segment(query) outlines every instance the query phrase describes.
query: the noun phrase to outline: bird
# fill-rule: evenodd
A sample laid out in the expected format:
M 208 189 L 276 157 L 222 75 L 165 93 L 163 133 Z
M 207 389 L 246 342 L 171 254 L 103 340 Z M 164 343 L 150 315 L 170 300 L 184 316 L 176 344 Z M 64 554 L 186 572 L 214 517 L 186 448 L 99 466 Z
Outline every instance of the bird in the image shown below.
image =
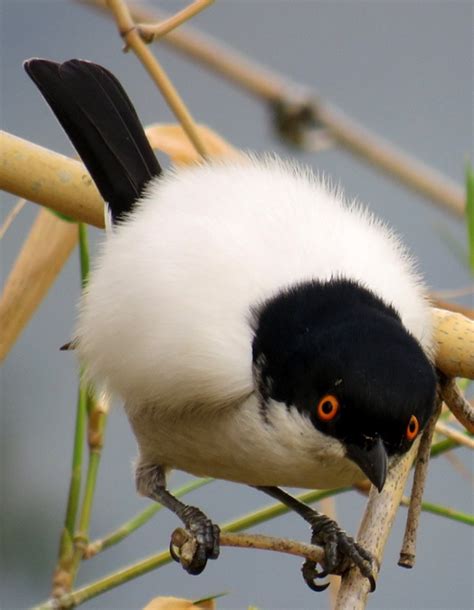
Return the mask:
M 315 591 L 327 588 L 319 579 L 357 566 L 375 588 L 373 556 L 332 520 L 296 499 L 281 487 L 328 488 L 350 485 L 366 478 L 381 492 L 389 468 L 413 445 L 433 412 L 437 380 L 429 298 L 418 266 L 397 234 L 357 201 L 347 201 L 341 189 L 304 167 L 271 154 L 242 153 L 237 159 L 205 159 L 189 167 L 163 169 L 148 142 L 132 102 L 116 77 L 103 66 L 77 58 L 61 63 L 33 57 L 23 65 L 69 137 L 105 201 L 106 235 L 81 300 L 74 340 L 88 381 L 121 398 L 138 444 L 135 478 L 138 492 L 173 511 L 197 543 L 193 558 L 182 566 L 191 574 L 199 574 L 219 553 L 219 528 L 204 512 L 175 498 L 167 488 L 167 476 L 175 469 L 198 476 L 207 476 L 251 486 L 284 503 L 311 525 L 311 542 L 325 548 L 322 571 L 308 559 L 303 566 L 303 579 Z M 180 561 L 179 551 L 171 545 L 172 558 Z

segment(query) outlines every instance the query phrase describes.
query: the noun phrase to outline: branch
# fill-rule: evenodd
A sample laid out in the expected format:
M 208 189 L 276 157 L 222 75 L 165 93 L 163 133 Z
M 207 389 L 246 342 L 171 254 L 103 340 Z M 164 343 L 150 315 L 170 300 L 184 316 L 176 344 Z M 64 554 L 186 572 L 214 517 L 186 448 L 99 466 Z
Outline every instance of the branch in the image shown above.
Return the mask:
M 465 194 L 461 187 L 438 172 L 371 132 L 343 113 L 332 104 L 302 85 L 296 84 L 208 36 L 189 28 L 169 32 L 163 42 L 215 72 L 265 102 L 271 105 L 277 117 L 277 125 L 281 130 L 280 134 L 294 142 L 305 142 L 304 133 L 314 133 L 314 126 L 327 130 L 329 136 L 351 153 L 434 202 L 439 206 L 458 216 L 464 216 Z M 148 7 L 135 5 L 130 7 L 130 14 L 136 22 L 154 22 L 167 18 L 164 14 Z M 82 3 L 107 12 L 105 0 L 77 0 Z

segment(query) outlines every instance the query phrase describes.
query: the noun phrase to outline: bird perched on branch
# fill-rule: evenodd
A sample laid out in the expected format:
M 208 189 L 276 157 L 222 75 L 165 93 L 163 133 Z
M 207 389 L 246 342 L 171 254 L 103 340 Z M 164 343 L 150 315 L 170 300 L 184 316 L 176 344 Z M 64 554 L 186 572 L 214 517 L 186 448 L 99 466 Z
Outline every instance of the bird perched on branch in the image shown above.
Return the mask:
M 240 160 L 208 160 L 188 168 L 163 172 L 148 142 L 132 104 L 117 79 L 102 66 L 76 59 L 61 64 L 34 58 L 24 65 L 71 139 L 106 202 L 111 225 L 81 303 L 76 343 L 90 380 L 121 396 L 140 449 L 135 478 L 139 492 L 172 509 L 195 538 L 197 550 L 186 571 L 197 575 L 219 552 L 219 528 L 199 509 L 183 504 L 166 489 L 166 476 L 171 468 L 251 485 L 287 504 L 312 526 L 312 542 L 325 548 L 323 572 L 307 561 L 302 572 L 311 589 L 324 589 L 316 580 L 329 573 L 340 573 L 353 563 L 373 582 L 371 555 L 325 516 L 302 504 L 277 486 L 323 488 L 347 485 L 366 477 L 381 491 L 391 462 L 408 450 L 433 412 L 436 380 L 433 364 L 429 307 L 422 281 L 399 238 L 360 205 L 345 203 L 341 194 L 304 169 L 273 157 L 242 156 Z

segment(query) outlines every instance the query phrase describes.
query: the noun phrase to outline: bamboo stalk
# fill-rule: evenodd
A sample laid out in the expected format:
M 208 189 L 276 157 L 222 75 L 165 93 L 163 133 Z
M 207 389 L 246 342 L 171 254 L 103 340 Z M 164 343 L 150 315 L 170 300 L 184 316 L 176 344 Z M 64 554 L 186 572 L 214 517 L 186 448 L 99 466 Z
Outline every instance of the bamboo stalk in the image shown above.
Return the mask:
M 33 314 L 37 306 L 43 298 L 71 252 L 77 243 L 77 226 L 62 220 L 47 210 L 41 208 L 16 261 L 7 279 L 0 302 L 0 361 L 4 359 L 17 338 Z
M 433 322 L 435 333 L 434 335 L 436 347 L 436 363 L 446 376 L 451 377 L 464 377 L 470 379 L 474 378 L 474 322 L 461 314 L 435 308 L 432 308 Z
M 103 202 L 90 176 L 82 163 L 54 152 L 8 133 L 0 131 L 0 189 L 1 189 L 54 210 L 77 220 L 103 228 L 104 224 L 103 211 Z

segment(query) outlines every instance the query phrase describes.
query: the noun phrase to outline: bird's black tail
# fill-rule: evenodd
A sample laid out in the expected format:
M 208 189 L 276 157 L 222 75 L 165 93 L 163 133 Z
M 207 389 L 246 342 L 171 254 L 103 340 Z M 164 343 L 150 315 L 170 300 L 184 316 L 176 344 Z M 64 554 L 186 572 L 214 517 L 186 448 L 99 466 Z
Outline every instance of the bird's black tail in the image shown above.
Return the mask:
M 37 86 L 66 132 L 90 173 L 102 196 L 109 206 L 114 223 L 132 209 L 134 203 L 142 194 L 145 186 L 151 178 L 159 176 L 162 170 L 149 144 L 135 110 L 119 81 L 106 69 L 91 62 L 74 59 L 61 64 L 43 59 L 29 59 L 23 66 Z

